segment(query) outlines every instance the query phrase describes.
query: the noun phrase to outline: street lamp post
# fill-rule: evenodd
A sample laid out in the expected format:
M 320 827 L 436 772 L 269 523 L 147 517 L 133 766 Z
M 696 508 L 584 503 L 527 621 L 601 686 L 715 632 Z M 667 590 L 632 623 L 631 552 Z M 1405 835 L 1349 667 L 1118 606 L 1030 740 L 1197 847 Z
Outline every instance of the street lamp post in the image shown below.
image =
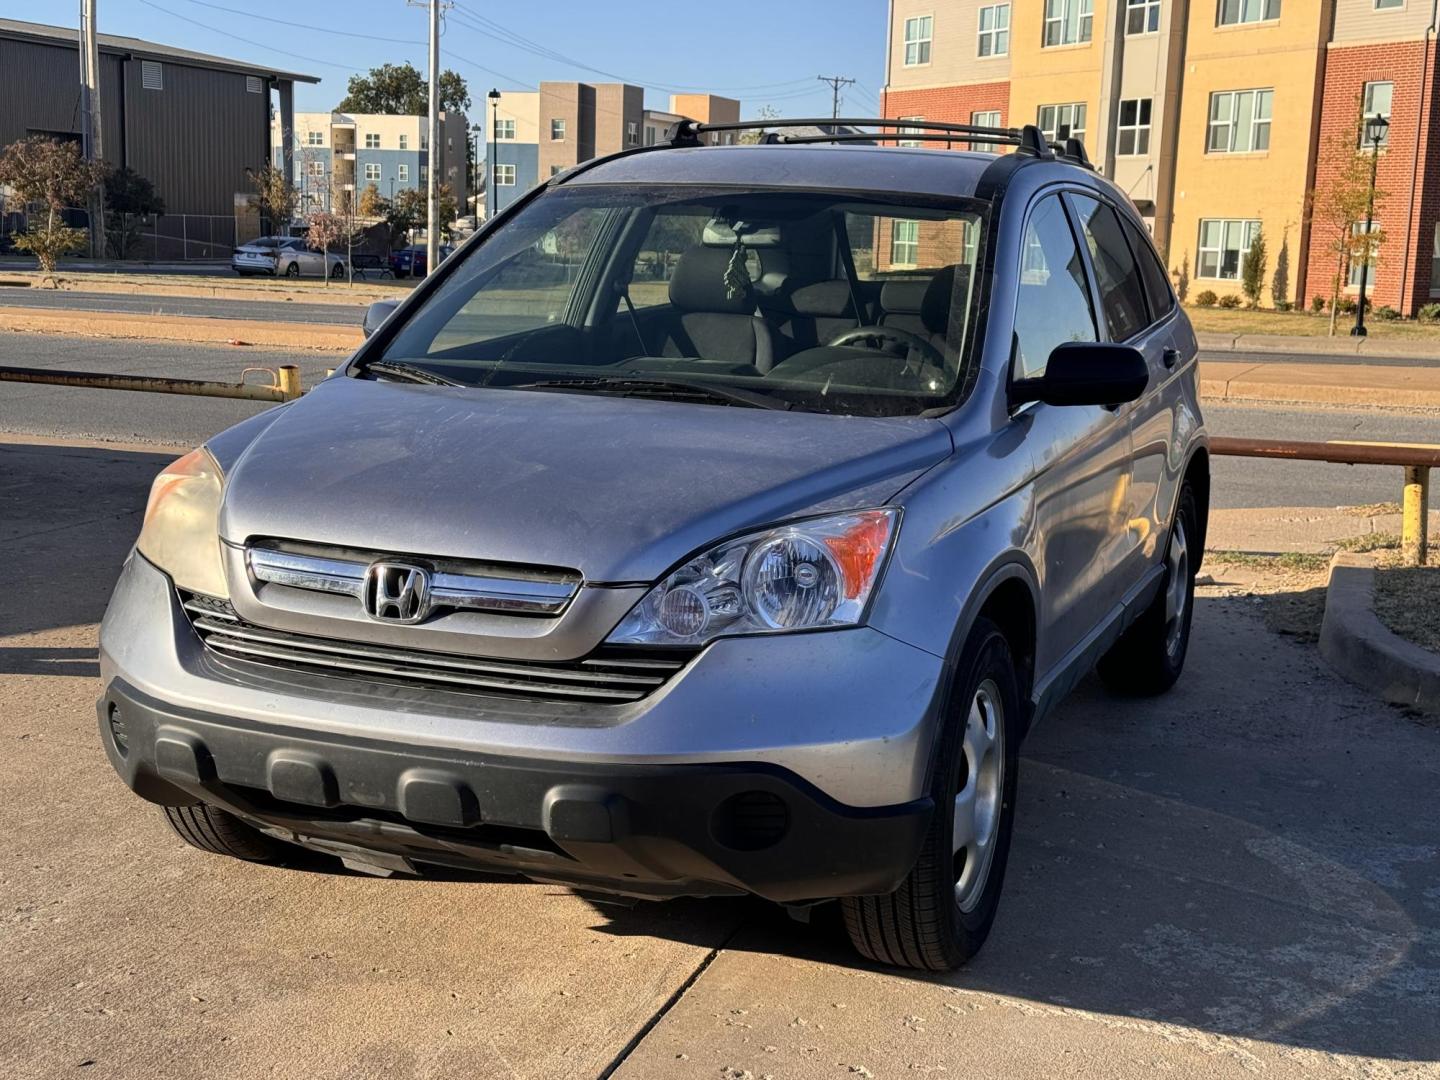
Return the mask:
M 1351 330 L 1351 336 L 1364 337 L 1369 334 L 1364 322 L 1370 255 L 1372 248 L 1370 234 L 1373 228 L 1373 220 L 1379 153 L 1388 129 L 1388 120 L 1382 115 L 1374 115 L 1366 122 L 1365 133 L 1371 148 L 1371 163 L 1365 232 L 1364 260 L 1362 264 L 1355 326 Z
M 498 124 L 498 105 L 501 95 L 497 88 L 492 88 L 487 95 L 491 107 L 492 121 L 487 144 L 487 174 L 485 178 L 485 189 L 486 221 L 490 220 L 498 208 L 496 204 L 498 194 L 495 190 L 496 131 Z

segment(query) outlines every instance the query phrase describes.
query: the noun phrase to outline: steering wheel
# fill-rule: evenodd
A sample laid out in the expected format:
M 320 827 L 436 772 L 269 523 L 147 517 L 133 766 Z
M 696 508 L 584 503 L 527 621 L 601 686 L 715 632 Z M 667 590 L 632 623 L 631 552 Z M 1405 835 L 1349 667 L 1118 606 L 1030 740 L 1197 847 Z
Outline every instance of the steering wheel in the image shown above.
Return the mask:
M 895 327 L 872 325 L 858 327 L 844 331 L 829 341 L 827 345 L 833 347 L 846 346 L 856 342 L 875 339 L 888 340 L 899 344 L 905 348 L 908 360 L 916 356 L 942 369 L 945 365 L 945 359 L 942 353 L 927 340 L 914 333 Z

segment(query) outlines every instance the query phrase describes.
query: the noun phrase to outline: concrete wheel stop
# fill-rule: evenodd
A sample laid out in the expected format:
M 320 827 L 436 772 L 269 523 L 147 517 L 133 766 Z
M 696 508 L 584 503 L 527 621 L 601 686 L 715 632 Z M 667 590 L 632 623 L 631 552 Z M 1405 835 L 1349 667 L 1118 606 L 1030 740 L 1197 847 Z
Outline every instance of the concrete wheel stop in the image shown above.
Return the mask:
M 1398 636 L 1381 623 L 1374 610 L 1375 560 L 1367 555 L 1339 551 L 1332 559 L 1319 645 L 1321 653 L 1337 672 L 1352 682 L 1391 703 L 1412 708 L 1440 717 L 1440 656 Z

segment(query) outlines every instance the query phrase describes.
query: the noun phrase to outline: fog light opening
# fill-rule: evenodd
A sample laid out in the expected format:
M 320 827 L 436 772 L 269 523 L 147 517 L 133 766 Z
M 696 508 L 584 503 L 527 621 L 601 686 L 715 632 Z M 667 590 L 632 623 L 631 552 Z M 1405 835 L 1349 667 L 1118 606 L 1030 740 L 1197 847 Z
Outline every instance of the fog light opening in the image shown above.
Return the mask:
M 122 712 L 117 704 L 111 703 L 108 708 L 107 717 L 112 739 L 117 750 L 122 757 L 128 755 L 129 743 L 129 735 L 127 726 Z
M 740 851 L 758 851 L 772 846 L 780 841 L 789 830 L 789 810 L 784 800 L 769 792 L 753 790 L 731 796 L 718 805 L 712 817 L 712 834 L 719 843 L 730 849 Z

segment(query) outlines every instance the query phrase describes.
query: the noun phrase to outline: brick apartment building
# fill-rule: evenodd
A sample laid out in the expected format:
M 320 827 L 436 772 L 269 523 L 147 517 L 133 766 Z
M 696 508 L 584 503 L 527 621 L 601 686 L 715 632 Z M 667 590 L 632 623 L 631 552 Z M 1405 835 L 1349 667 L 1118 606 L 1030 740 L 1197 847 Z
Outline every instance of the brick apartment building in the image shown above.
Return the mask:
M 1131 195 L 1173 270 L 1187 266 L 1192 289 L 1238 294 L 1241 261 L 1256 231 L 1264 231 L 1273 272 L 1283 245 L 1290 268 L 1285 294 L 1296 305 L 1329 292 L 1337 261 L 1330 237 L 1316 236 L 1308 208 L 1335 171 L 1332 147 L 1335 134 L 1354 131 L 1362 110 L 1386 115 L 1392 125 L 1379 167 L 1379 187 L 1389 193 L 1377 217 L 1387 236 L 1368 288 L 1374 302 L 1409 314 L 1440 291 L 1440 119 L 1434 116 L 1437 0 L 891 0 L 886 82 L 882 99 L 886 117 L 1011 126 L 1034 122 L 1052 139 L 1065 132 L 1083 138 L 1097 167 Z M 1358 288 L 1358 266 L 1343 276 L 1348 291 Z

